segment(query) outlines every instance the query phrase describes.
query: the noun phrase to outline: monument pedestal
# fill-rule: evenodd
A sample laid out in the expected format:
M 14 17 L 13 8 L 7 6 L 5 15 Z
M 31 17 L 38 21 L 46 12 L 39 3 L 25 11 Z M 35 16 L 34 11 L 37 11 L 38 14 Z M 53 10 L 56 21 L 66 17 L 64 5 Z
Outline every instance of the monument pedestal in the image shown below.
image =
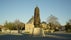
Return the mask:
M 33 36 L 44 36 L 44 32 L 42 28 L 34 28 L 33 31 Z

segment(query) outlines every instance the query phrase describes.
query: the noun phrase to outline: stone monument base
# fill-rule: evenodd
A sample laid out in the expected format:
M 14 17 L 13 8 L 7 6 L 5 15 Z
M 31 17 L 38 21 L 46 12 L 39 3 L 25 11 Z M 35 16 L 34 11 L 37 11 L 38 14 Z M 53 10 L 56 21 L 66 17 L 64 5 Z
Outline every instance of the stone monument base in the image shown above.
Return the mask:
M 44 36 L 44 32 L 42 28 L 34 28 L 33 31 L 33 35 L 36 36 Z

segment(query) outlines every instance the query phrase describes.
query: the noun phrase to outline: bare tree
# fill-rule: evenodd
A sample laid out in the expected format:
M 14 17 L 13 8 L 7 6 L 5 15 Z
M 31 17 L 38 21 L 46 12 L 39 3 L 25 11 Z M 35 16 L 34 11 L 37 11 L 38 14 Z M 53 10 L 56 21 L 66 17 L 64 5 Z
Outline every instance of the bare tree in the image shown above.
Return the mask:
M 60 27 L 60 23 L 58 22 L 58 18 L 52 15 L 50 15 L 47 20 L 48 24 L 50 25 L 51 29 L 58 29 Z
M 71 32 L 71 19 L 68 19 L 70 20 L 66 23 L 65 28 L 66 33 L 67 32 Z
M 71 19 L 69 19 L 68 23 L 71 25 Z
M 18 31 L 19 34 L 20 32 L 19 23 L 20 21 L 19 20 L 15 20 L 15 24 Z

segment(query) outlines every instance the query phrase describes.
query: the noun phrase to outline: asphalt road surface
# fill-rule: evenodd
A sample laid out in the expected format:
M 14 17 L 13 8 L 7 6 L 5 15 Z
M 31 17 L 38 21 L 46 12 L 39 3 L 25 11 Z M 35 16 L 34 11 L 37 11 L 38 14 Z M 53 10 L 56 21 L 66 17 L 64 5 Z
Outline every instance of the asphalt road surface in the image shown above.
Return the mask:
M 0 40 L 71 40 L 71 34 L 59 34 L 49 33 L 45 36 L 47 37 L 40 37 L 36 36 L 38 37 L 26 34 L 20 35 L 8 35 L 10 34 L 4 35 L 0 35 Z

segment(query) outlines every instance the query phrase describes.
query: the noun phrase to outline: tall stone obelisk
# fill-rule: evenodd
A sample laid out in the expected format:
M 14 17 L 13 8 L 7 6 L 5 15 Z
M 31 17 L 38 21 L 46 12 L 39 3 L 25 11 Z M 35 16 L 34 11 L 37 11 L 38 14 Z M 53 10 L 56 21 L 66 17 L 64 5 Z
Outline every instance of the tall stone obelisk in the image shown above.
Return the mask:
M 37 5 L 34 11 L 34 26 L 33 31 L 33 35 L 38 36 L 42 36 L 42 30 L 41 25 L 40 14 L 39 7 L 38 9 Z
M 36 6 L 35 10 L 34 11 L 34 27 L 40 27 L 40 16 L 39 12 L 40 12 L 38 7 Z

